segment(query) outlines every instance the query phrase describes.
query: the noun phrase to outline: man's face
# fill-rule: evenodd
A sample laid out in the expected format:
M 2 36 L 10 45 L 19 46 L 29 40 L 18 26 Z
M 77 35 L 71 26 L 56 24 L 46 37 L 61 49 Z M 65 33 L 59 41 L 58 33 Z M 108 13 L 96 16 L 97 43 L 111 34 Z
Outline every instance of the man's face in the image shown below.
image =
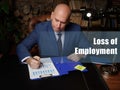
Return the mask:
M 66 25 L 68 22 L 68 15 L 67 17 L 64 13 L 64 15 L 60 13 L 55 13 L 53 11 L 51 15 L 52 23 L 53 30 L 57 32 L 60 31 L 64 30 Z

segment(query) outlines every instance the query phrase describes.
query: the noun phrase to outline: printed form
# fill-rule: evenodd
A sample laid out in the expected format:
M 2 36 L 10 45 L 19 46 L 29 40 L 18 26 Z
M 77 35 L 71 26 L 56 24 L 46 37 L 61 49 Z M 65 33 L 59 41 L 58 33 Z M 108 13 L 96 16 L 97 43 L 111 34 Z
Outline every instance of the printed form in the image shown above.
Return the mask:
M 35 79 L 47 77 L 52 76 L 58 76 L 59 74 L 59 73 L 51 59 L 52 58 L 41 58 L 40 60 L 43 65 L 38 69 L 32 69 L 28 64 L 28 67 L 30 79 Z

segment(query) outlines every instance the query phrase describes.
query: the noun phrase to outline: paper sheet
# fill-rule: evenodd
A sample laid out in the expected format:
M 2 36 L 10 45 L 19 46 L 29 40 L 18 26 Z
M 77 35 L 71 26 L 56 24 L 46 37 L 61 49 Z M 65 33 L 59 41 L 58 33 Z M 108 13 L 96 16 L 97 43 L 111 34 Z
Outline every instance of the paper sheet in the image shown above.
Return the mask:
M 42 67 L 41 67 L 38 69 L 32 69 L 28 64 L 28 67 L 30 79 L 36 79 L 45 77 L 54 76 L 58 76 L 59 74 L 59 73 L 56 68 L 51 59 L 52 58 L 42 58 L 39 60 L 43 63 Z

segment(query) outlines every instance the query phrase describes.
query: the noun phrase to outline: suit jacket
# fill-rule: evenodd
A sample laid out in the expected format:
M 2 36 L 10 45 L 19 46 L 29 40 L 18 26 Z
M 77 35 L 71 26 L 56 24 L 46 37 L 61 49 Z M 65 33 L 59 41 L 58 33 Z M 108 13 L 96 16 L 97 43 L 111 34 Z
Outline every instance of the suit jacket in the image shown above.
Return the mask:
M 48 22 L 43 22 L 36 25 L 35 29 L 30 33 L 30 35 L 25 38 L 21 43 L 17 45 L 17 53 L 20 60 L 21 60 L 27 56 L 31 56 L 30 52 L 29 51 L 33 45 L 37 43 L 39 47 L 40 55 L 40 57 L 54 57 L 59 56 L 59 54 L 56 38 L 53 30 L 51 25 L 51 21 L 46 21 Z M 81 30 L 80 26 L 74 23 L 71 23 L 71 22 L 66 26 L 65 30 L 64 47 L 63 49 L 62 56 L 67 56 L 72 53 L 74 53 L 75 49 L 75 47 L 81 47 L 86 48 L 84 47 L 89 47 L 90 45 L 87 39 L 81 31 Z

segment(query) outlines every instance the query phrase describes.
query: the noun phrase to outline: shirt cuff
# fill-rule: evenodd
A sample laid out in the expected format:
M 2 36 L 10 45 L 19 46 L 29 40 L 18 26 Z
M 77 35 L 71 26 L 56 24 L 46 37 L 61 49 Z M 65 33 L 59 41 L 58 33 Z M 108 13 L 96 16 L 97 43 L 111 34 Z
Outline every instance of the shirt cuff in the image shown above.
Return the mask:
M 24 58 L 21 60 L 22 63 L 27 64 L 25 61 L 27 59 L 31 57 L 32 56 L 28 56 Z

